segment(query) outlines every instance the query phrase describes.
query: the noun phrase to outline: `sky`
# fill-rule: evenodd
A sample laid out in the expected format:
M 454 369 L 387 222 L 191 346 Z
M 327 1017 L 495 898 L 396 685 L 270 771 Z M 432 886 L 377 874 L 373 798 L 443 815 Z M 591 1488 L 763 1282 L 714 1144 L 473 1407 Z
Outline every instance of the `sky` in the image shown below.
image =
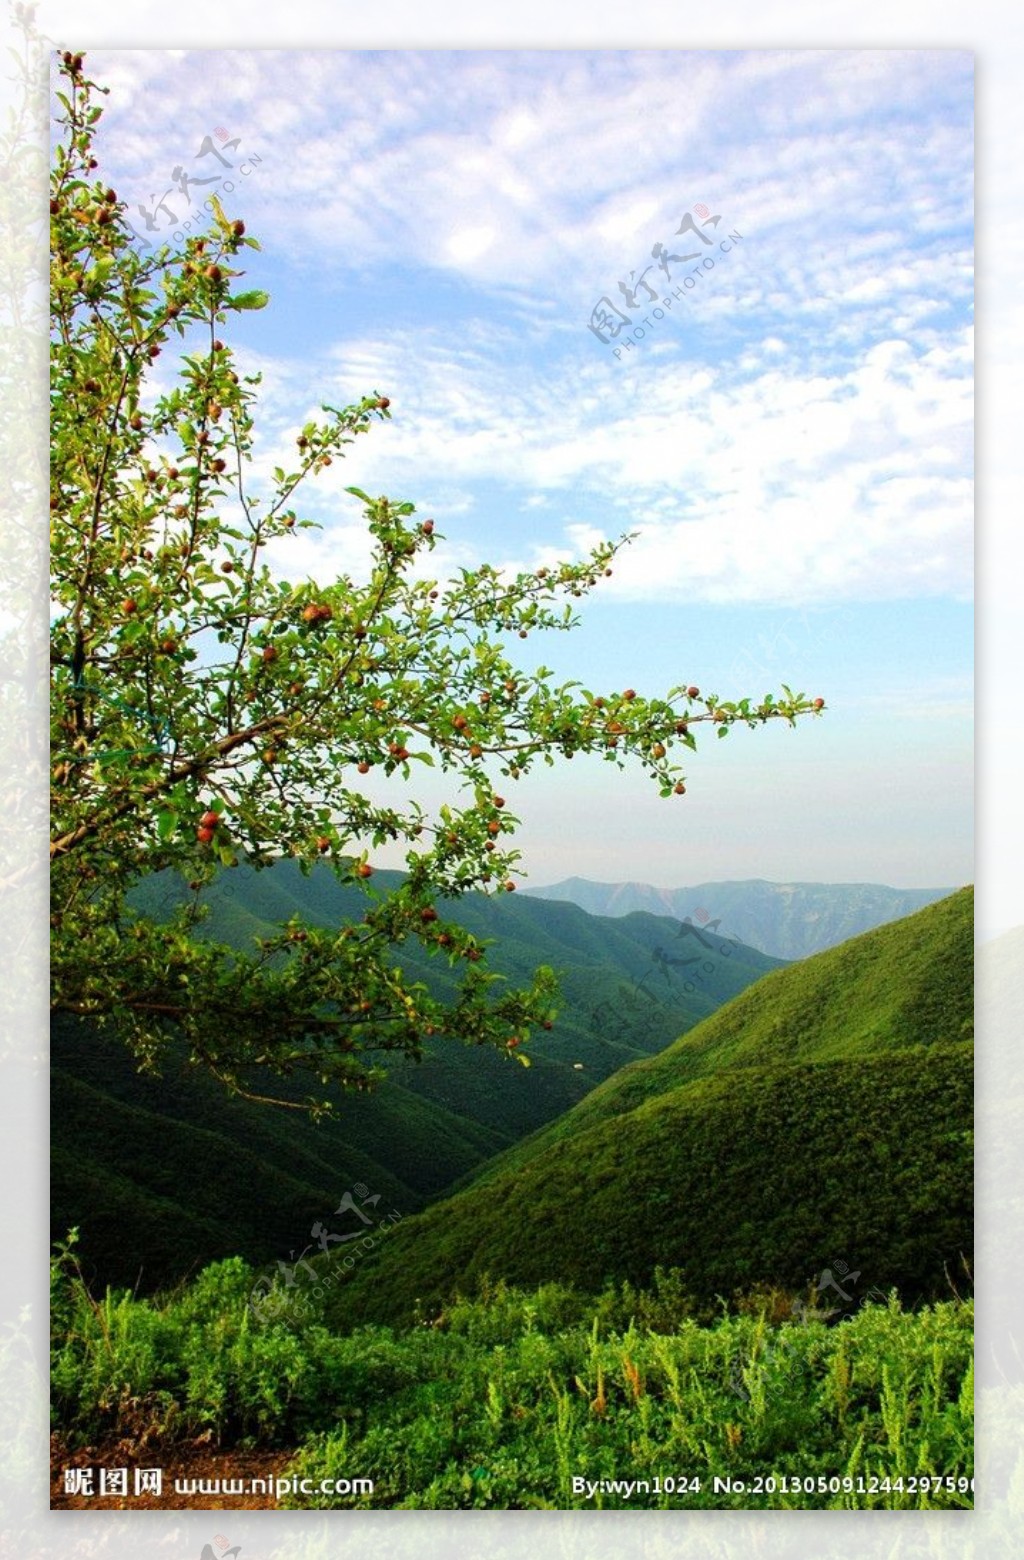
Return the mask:
M 243 367 L 263 372 L 257 464 L 269 472 L 324 401 L 340 406 L 375 390 L 390 397 L 392 418 L 308 488 L 304 512 L 324 525 L 277 548 L 271 563 L 294 579 L 357 570 L 368 549 L 353 485 L 413 501 L 444 539 L 432 559 L 441 575 L 486 560 L 515 570 L 582 554 L 600 538 L 635 533 L 571 634 L 532 640 L 522 652 L 597 691 L 633 686 L 656 696 L 685 681 L 730 699 L 789 687 L 827 700 L 823 717 L 703 743 L 687 765 L 687 797 L 663 802 L 645 779 L 594 760 L 529 775 L 514 799 L 527 882 L 540 886 L 571 875 L 673 886 L 734 878 L 956 886 L 972 876 L 972 54 L 949 49 L 323 51 L 94 49 L 90 73 L 112 89 L 100 133 L 101 165 L 146 237 L 170 239 L 211 191 L 261 240 L 262 253 L 246 252 L 247 284 L 270 292 L 270 307 L 230 323 Z

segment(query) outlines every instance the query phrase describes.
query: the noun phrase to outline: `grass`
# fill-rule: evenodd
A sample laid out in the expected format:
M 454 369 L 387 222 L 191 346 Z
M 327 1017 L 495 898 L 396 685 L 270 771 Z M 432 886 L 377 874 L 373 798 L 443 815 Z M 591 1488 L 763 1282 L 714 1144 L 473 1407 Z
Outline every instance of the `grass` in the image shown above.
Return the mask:
M 623 1284 L 591 1297 L 560 1283 L 525 1291 L 497 1283 L 401 1330 L 369 1325 L 341 1335 L 320 1322 L 255 1324 L 246 1305 L 254 1275 L 239 1258 L 216 1264 L 170 1295 L 142 1300 L 123 1290 L 94 1299 L 78 1274 L 73 1244 L 64 1243 L 53 1264 L 53 1410 L 56 1425 L 72 1446 L 113 1436 L 170 1442 L 206 1434 L 223 1446 L 295 1449 L 290 1470 L 310 1479 L 370 1477 L 374 1490 L 342 1503 L 385 1509 L 664 1508 L 950 1508 L 972 1506 L 973 1304 L 956 1298 L 908 1312 L 895 1294 L 832 1325 L 807 1313 L 796 1321 L 787 1294 L 760 1291 L 708 1323 L 698 1319 L 679 1273 L 660 1271 L 647 1291 Z M 336 1505 L 339 1498 L 303 1498 L 295 1504 Z M 814 1486 L 786 1487 L 797 1474 Z

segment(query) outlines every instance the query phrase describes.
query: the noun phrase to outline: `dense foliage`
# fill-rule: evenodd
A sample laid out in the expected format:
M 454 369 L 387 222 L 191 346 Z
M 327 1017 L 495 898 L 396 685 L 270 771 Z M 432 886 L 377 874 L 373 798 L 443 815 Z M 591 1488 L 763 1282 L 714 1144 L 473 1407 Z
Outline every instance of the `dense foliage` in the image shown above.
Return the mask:
M 76 1275 L 67 1251 L 54 1262 L 54 1399 L 56 1420 L 72 1443 L 117 1434 L 166 1445 L 209 1432 L 222 1444 L 300 1447 L 291 1469 L 310 1478 L 365 1476 L 375 1481 L 372 1496 L 295 1499 L 294 1503 L 399 1508 L 927 1508 L 972 1506 L 972 1305 L 949 1301 L 910 1315 L 893 1296 L 830 1328 L 807 1312 L 802 1321 L 777 1319 L 784 1296 L 753 1298 L 709 1327 L 694 1320 L 678 1274 L 660 1273 L 651 1291 L 615 1286 L 595 1300 L 556 1283 L 529 1293 L 492 1285 L 434 1320 L 399 1331 L 369 1326 L 340 1337 L 316 1322 L 297 1330 L 281 1322 L 251 1327 L 245 1305 L 252 1276 L 238 1259 L 219 1264 L 164 1302 L 147 1302 L 121 1292 L 93 1302 Z M 574 1492 L 573 1479 L 621 1481 L 659 1476 L 662 1489 Z M 775 1476 L 778 1485 L 754 1495 L 754 1481 Z M 781 1475 L 813 1482 L 784 1491 Z M 664 1488 L 685 1477 L 700 1488 Z M 744 1484 L 714 1489 L 714 1476 Z
M 599 582 L 621 544 L 601 544 L 585 559 L 508 576 L 486 563 L 444 583 L 429 574 L 439 531 L 412 504 L 348 489 L 364 510 L 369 544 L 365 570 L 325 582 L 288 583 L 267 566 L 267 550 L 317 522 L 300 506 L 304 486 L 389 413 L 389 398 L 375 393 L 302 426 L 267 486 L 253 476 L 258 375 L 239 374 L 228 338 L 232 319 L 269 301 L 241 279 L 255 240 L 210 197 L 210 230 L 174 250 L 140 251 L 124 216 L 125 204 L 101 176 L 95 136 L 102 110 L 79 53 L 59 58 L 58 125 L 51 180 L 52 835 L 53 998 L 56 1008 L 111 1021 L 144 1064 L 157 1064 L 172 1030 L 184 1036 L 193 1059 L 234 1089 L 258 1092 L 264 1073 L 366 1087 L 386 1053 L 417 1055 L 432 1033 L 492 1045 L 523 1060 L 531 1028 L 550 1021 L 555 982 L 545 967 L 519 992 L 496 987 L 476 939 L 434 903 L 472 889 L 514 889 L 516 815 L 502 794 L 537 764 L 588 753 L 645 770 L 665 798 L 686 790 L 676 754 L 694 748 L 698 722 L 720 731 L 818 711 L 824 701 L 793 695 L 727 702 L 685 683 L 654 699 L 627 688 L 600 695 L 521 664 L 521 639 L 574 625 L 574 604 Z M 345 928 L 283 925 L 245 954 L 196 937 L 211 881 L 238 860 L 264 866 L 279 855 L 330 863 L 340 878 L 368 889 L 358 916 Z M 137 881 L 168 867 L 181 872 L 193 891 L 171 919 L 155 920 L 132 908 L 126 895 Z M 410 939 L 460 973 L 455 999 L 442 1000 L 406 974 L 391 950 Z M 404 846 L 407 876 L 390 894 L 373 894 L 371 853 L 388 842 Z M 424 764 L 451 778 L 451 796 L 432 817 L 406 788 Z M 156 366 L 167 347 L 183 351 L 170 387 Z
M 584 1101 L 530 1141 L 495 1161 L 487 1173 L 514 1168 L 545 1148 L 691 1082 L 737 1069 L 880 1056 L 914 1046 L 953 1045 L 973 1038 L 974 890 L 966 887 L 900 921 L 880 927 L 766 977 L 654 1056 L 631 1063 L 593 1090 Z
M 627 1061 L 653 1053 L 775 963 L 737 944 L 685 992 L 682 980 L 664 981 L 652 960 L 652 951 L 672 937 L 673 923 L 650 915 L 603 922 L 575 908 L 514 896 L 468 895 L 459 911 L 464 924 L 489 951 L 491 967 L 515 983 L 544 961 L 556 968 L 567 1005 L 552 1028 L 536 1038 L 531 1070 L 513 1067 L 497 1052 L 432 1043 L 421 1062 L 395 1061 L 386 1088 L 350 1096 L 343 1111 L 312 1125 L 302 1114 L 225 1096 L 220 1084 L 189 1064 L 183 1044 L 169 1044 L 158 1079 L 138 1073 L 125 1047 L 87 1020 L 57 1013 L 51 1027 L 51 1230 L 57 1240 L 73 1225 L 80 1229 L 79 1253 L 91 1282 L 134 1285 L 147 1293 L 221 1257 L 237 1254 L 257 1264 L 305 1247 L 314 1221 L 335 1207 L 343 1190 L 361 1182 L 408 1216 L 522 1137 L 558 1116 Z M 246 867 L 225 874 L 211 890 L 211 914 L 201 933 L 241 948 L 294 916 L 322 925 L 342 924 L 359 895 L 321 865 L 304 877 L 293 861 L 257 873 Z M 406 948 L 403 965 L 445 997 L 456 984 L 447 968 Z M 135 895 L 155 915 L 188 892 L 186 885 L 153 879 Z M 301 1102 L 302 1081 L 283 1079 L 277 1089 Z M 613 1018 L 620 1009 L 632 1022 L 628 1027 Z M 399 876 L 382 873 L 386 888 Z
M 440 1302 L 484 1273 L 527 1285 L 563 1277 L 594 1291 L 610 1278 L 646 1283 L 658 1263 L 683 1267 L 690 1292 L 706 1301 L 763 1280 L 797 1287 L 840 1258 L 869 1283 L 911 1299 L 938 1298 L 971 1260 L 973 1216 L 972 895 L 963 891 L 910 917 L 759 980 L 659 1055 L 622 1069 L 562 1117 L 485 1165 L 467 1189 L 404 1222 L 330 1301 L 333 1316 L 389 1321 L 408 1317 L 417 1299 Z
M 331 1319 L 402 1320 L 413 1312 L 417 1299 L 439 1304 L 486 1273 L 526 1286 L 560 1278 L 592 1291 L 617 1278 L 646 1284 L 658 1263 L 682 1268 L 689 1292 L 706 1303 L 760 1281 L 800 1288 L 838 1260 L 862 1274 L 861 1286 L 894 1287 L 907 1299 L 937 1298 L 963 1279 L 973 1248 L 973 1048 L 963 1045 L 919 1048 L 868 1060 L 753 1069 L 701 1080 L 566 1140 L 408 1219 L 326 1303 Z

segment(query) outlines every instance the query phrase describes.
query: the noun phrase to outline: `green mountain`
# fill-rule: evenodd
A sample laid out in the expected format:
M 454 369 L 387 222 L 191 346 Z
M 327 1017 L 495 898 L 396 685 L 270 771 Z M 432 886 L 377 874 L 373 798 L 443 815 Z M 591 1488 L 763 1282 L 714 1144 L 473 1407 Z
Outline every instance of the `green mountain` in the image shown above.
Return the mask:
M 760 880 L 716 882 L 670 890 L 639 883 L 608 884 L 575 877 L 546 887 L 526 889 L 532 896 L 575 903 L 595 916 L 622 916 L 640 910 L 702 925 L 710 923 L 729 936 L 787 961 L 800 959 L 840 943 L 863 932 L 911 914 L 953 892 L 950 888 L 902 890 L 876 884 L 776 883 Z
M 660 1098 L 684 1083 L 742 1068 L 840 1060 L 940 1042 L 951 1045 L 973 1036 L 973 890 L 964 889 L 911 917 L 868 933 L 792 967 L 772 973 L 654 1057 L 627 1066 L 597 1088 L 573 1110 L 485 1169 L 489 1173 L 522 1162 L 553 1142 L 572 1137 L 599 1121 L 622 1115 L 651 1098 Z
M 304 1250 L 316 1220 L 327 1221 L 345 1191 L 360 1186 L 403 1214 L 411 1214 L 522 1137 L 567 1111 L 625 1063 L 648 1056 L 776 966 L 778 962 L 732 943 L 699 948 L 698 964 L 671 962 L 696 956 L 673 948 L 675 925 L 650 915 L 601 922 L 574 906 L 472 896 L 455 911 L 480 939 L 495 939 L 491 963 L 510 979 L 527 979 L 538 964 L 551 964 L 563 975 L 563 1014 L 552 1031 L 532 1038 L 529 1071 L 493 1051 L 438 1040 L 422 1063 L 397 1062 L 379 1091 L 341 1096 L 337 1118 L 313 1124 L 304 1111 L 271 1107 L 229 1096 L 171 1045 L 157 1077 L 139 1074 L 118 1039 L 76 1019 L 57 1016 L 52 1029 L 52 1228 L 55 1239 L 78 1225 L 85 1269 L 93 1280 L 159 1288 L 210 1260 L 236 1253 L 257 1264 Z M 216 885 L 207 932 L 241 948 L 298 912 L 326 926 L 362 914 L 366 899 L 322 866 L 306 877 L 288 860 L 259 873 L 243 867 L 223 874 Z M 407 945 L 396 956 L 421 978 L 441 987 L 452 979 L 448 966 Z M 153 914 L 167 908 L 186 890 L 167 877 L 147 883 L 136 898 Z M 274 1079 L 270 1091 L 300 1103 L 304 1088 Z M 398 875 L 381 873 L 374 879 L 385 887 Z
M 970 1250 L 972 1212 L 973 986 L 972 893 L 965 889 L 895 925 L 884 927 L 762 980 L 657 1057 L 625 1068 L 559 1121 L 488 1165 L 476 1184 L 394 1228 L 330 1302 L 338 1325 L 362 1317 L 396 1319 L 473 1285 L 483 1275 L 529 1285 L 557 1278 L 596 1290 L 611 1278 L 648 1284 L 657 1266 L 680 1267 L 689 1291 L 703 1303 L 764 1282 L 796 1290 L 840 1263 L 883 1292 L 895 1285 L 906 1300 L 943 1296 Z
M 527 1072 L 491 1050 L 465 1051 L 439 1040 L 421 1064 L 405 1067 L 382 1055 L 392 1079 L 460 1115 L 467 1114 L 510 1142 L 570 1108 L 600 1081 L 629 1062 L 655 1053 L 762 975 L 780 966 L 777 960 L 724 938 L 680 939 L 677 924 L 660 917 L 594 918 L 574 906 L 472 893 L 445 910 L 482 940 L 492 942 L 490 965 L 512 982 L 527 982 L 540 964 L 552 965 L 561 980 L 560 1014 L 553 1032 L 533 1036 L 529 1049 L 533 1065 Z M 322 863 L 306 876 L 291 859 L 259 872 L 245 866 L 220 875 L 211 893 L 206 934 L 242 948 L 298 913 L 317 925 L 336 926 L 361 917 L 367 902 L 366 890 L 343 883 Z M 456 976 L 445 963 L 411 940 L 395 952 L 403 969 L 438 992 L 454 992 Z M 151 914 L 168 908 L 187 893 L 180 880 L 162 876 L 144 885 L 137 898 Z M 401 882 L 400 873 L 377 871 L 373 882 L 384 892 Z

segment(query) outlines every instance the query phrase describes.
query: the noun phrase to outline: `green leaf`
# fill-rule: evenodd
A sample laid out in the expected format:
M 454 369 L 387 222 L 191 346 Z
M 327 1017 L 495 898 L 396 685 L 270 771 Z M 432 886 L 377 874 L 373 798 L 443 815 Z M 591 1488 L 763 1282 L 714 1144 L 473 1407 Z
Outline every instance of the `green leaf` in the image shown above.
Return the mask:
M 165 842 L 172 837 L 178 825 L 179 815 L 174 809 L 166 808 L 158 812 L 157 823 L 157 833 L 161 842 Z
M 373 501 L 364 491 L 359 488 L 351 485 L 344 490 L 357 497 L 368 505 L 372 505 Z
M 255 289 L 234 295 L 227 300 L 229 306 L 237 310 L 259 310 L 265 308 L 270 300 L 270 296 L 265 290 Z

